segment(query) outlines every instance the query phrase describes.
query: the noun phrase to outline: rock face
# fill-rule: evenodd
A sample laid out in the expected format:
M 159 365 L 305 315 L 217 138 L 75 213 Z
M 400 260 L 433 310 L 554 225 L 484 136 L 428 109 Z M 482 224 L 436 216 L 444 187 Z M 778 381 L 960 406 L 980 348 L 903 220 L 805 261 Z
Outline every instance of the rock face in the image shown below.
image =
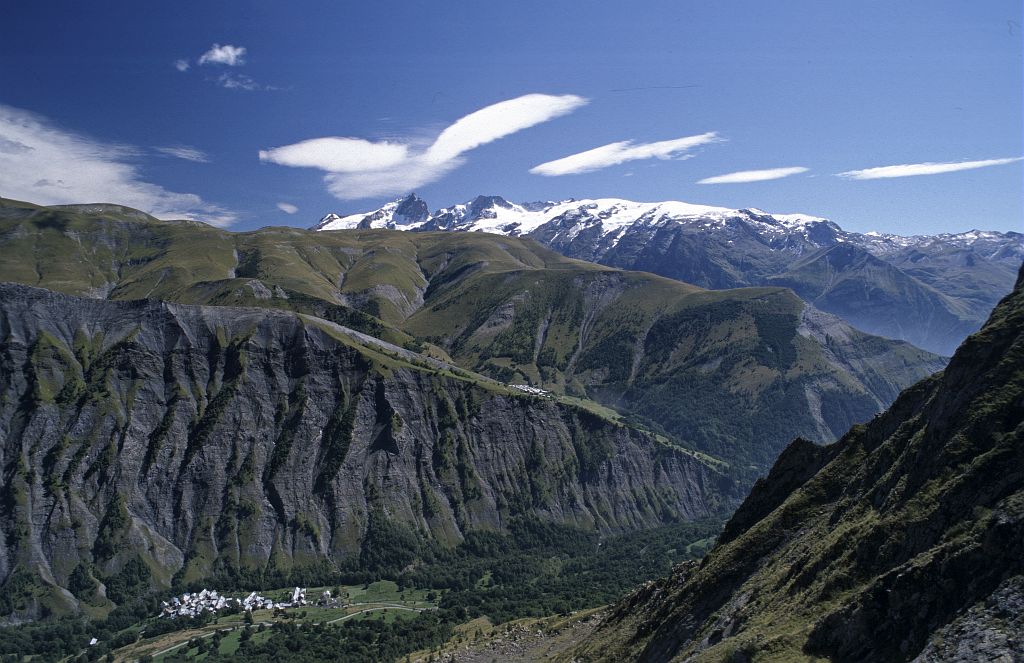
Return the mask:
M 502 529 L 509 519 L 524 515 L 588 529 L 622 531 L 713 514 L 729 499 L 727 484 L 716 470 L 646 434 L 557 401 L 516 394 L 497 383 L 312 317 L 268 310 L 176 305 L 151 301 L 118 302 L 83 299 L 25 286 L 0 285 L 0 529 L 0 578 L 5 590 L 34 583 L 50 592 L 30 591 L 18 614 L 30 616 L 42 607 L 77 603 L 67 588 L 81 561 L 104 579 L 140 558 L 160 585 L 176 574 L 185 581 L 246 569 L 337 568 L 353 561 L 375 528 L 453 545 L 471 528 Z
M 973 663 L 977 661 L 1018 661 L 1024 651 L 1024 576 L 1014 576 L 1005 582 L 988 597 L 936 633 L 930 640 L 924 651 L 914 659 L 914 663 Z
M 1019 660 L 1024 654 L 1019 620 L 1024 567 L 1024 330 L 1024 270 L 1012 294 L 1001 301 L 982 330 L 965 341 L 945 371 L 905 391 L 887 412 L 852 430 L 832 447 L 817 448 L 798 440 L 781 457 L 769 476 L 758 483 L 730 522 L 721 540 L 701 563 L 679 566 L 672 577 L 642 588 L 619 604 L 611 617 L 577 653 L 577 660 L 721 661 L 790 660 L 817 657 L 835 661 Z

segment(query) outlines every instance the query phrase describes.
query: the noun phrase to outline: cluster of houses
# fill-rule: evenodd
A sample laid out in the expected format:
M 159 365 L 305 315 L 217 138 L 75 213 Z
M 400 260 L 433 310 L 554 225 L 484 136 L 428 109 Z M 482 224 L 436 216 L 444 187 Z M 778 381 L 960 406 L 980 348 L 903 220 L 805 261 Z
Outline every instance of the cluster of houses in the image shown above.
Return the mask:
M 546 390 L 528 385 L 522 384 L 510 384 L 509 387 L 516 389 L 525 393 L 537 396 L 550 396 L 550 392 Z
M 292 593 L 291 600 L 275 602 L 254 592 L 242 599 L 221 595 L 215 590 L 204 589 L 196 593 L 185 593 L 180 597 L 175 597 L 168 601 L 162 601 L 162 607 L 161 616 L 170 618 L 177 617 L 194 617 L 206 612 L 218 612 L 225 609 L 236 607 L 243 611 L 249 611 L 261 609 L 283 609 L 307 605 L 304 588 L 295 587 Z

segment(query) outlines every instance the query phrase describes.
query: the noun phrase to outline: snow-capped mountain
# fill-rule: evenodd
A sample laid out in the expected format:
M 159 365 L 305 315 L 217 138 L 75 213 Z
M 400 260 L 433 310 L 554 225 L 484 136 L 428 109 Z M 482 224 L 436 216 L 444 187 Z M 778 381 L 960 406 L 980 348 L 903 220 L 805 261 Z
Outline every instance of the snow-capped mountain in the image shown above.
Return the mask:
M 430 217 L 429 209 L 424 201 L 413 194 L 409 196 L 387 204 L 375 211 L 366 213 L 360 213 L 344 216 L 332 213 L 325 215 L 313 230 L 337 230 L 361 228 L 413 229 L 426 222 Z
M 514 203 L 497 196 L 479 196 L 471 201 L 441 209 L 431 215 L 425 202 L 413 193 L 373 211 L 342 216 L 332 213 L 323 217 L 313 230 L 334 230 L 358 228 L 384 228 L 404 230 L 436 230 L 480 232 L 518 236 L 530 235 L 548 224 L 556 224 L 573 237 L 587 229 L 596 229 L 602 236 L 620 238 L 634 225 L 683 224 L 706 229 L 723 227 L 729 219 L 744 219 L 757 225 L 766 236 L 781 236 L 793 231 L 806 233 L 809 226 L 820 223 L 830 223 L 826 219 L 802 214 L 770 214 L 757 209 L 739 210 L 673 201 L 646 203 L 612 198 L 550 202 Z
M 328 214 L 314 229 L 387 228 L 403 230 L 480 232 L 532 238 L 567 256 L 621 268 L 650 272 L 709 288 L 773 285 L 789 287 L 819 308 L 832 312 L 870 333 L 907 340 L 934 353 L 950 354 L 964 337 L 978 328 L 1000 297 L 1010 291 L 1024 255 L 1024 234 L 974 230 L 965 233 L 909 236 L 849 232 L 826 218 L 804 214 L 775 214 L 755 208 L 733 209 L 670 201 L 646 203 L 613 198 L 517 203 L 495 196 L 483 196 L 430 213 L 426 203 L 412 193 L 375 211 L 344 216 Z
M 973 230 L 955 234 L 904 236 L 874 232 L 862 233 L 848 232 L 826 218 L 805 214 L 776 214 L 755 208 L 733 209 L 674 201 L 642 202 L 611 198 L 520 203 L 510 202 L 499 196 L 479 196 L 471 201 L 430 212 L 426 203 L 414 193 L 375 210 L 343 216 L 332 213 L 323 217 L 313 230 L 334 230 L 358 228 L 381 228 L 424 231 L 433 230 L 484 232 L 513 236 L 544 235 L 545 243 L 572 241 L 584 234 L 596 235 L 605 251 L 615 247 L 624 236 L 639 230 L 676 226 L 710 232 L 734 233 L 741 228 L 756 235 L 775 249 L 799 248 L 798 238 L 816 247 L 830 246 L 838 242 L 852 242 L 880 258 L 912 248 L 975 248 L 993 258 L 1015 262 L 1024 259 L 1020 233 Z

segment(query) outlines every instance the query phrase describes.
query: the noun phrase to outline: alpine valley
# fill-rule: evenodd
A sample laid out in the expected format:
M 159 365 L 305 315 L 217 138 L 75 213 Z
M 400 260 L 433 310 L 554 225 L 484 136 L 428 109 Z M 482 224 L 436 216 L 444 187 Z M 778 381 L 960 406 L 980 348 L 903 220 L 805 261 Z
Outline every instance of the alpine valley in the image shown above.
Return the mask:
M 0 620 L 0 656 L 97 659 L 428 660 L 473 645 L 489 660 L 522 633 L 539 635 L 549 654 L 583 660 L 791 660 L 805 656 L 842 660 L 940 660 L 960 642 L 983 641 L 1020 599 L 1019 562 L 1021 282 L 946 366 L 949 352 L 980 325 L 1012 283 L 1024 253 L 1019 233 L 983 233 L 913 238 L 849 233 L 821 218 L 687 205 L 603 200 L 517 205 L 492 196 L 432 213 L 412 195 L 372 213 L 326 218 L 314 231 L 280 226 L 235 234 L 195 221 L 168 221 L 112 204 L 45 206 L 0 198 Z M 224 602 L 265 592 L 279 610 L 187 612 L 212 587 Z M 302 603 L 292 588 L 315 588 L 319 602 Z

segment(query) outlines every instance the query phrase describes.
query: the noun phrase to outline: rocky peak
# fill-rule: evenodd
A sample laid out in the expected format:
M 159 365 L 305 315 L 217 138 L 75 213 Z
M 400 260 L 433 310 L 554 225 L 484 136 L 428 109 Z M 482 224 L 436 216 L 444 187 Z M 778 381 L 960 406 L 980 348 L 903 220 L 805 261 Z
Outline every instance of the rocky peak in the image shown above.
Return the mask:
M 322 217 L 319 221 L 312 229 L 317 230 L 328 229 L 328 226 L 335 224 L 343 219 L 343 217 L 335 213 L 328 213 Z
M 477 220 L 483 218 L 495 218 L 494 207 L 500 207 L 506 209 L 512 209 L 513 206 L 503 198 L 499 196 L 481 196 L 476 197 L 468 205 L 468 220 Z
M 421 199 L 415 193 L 411 193 L 407 196 L 397 201 L 392 218 L 394 225 L 408 225 L 425 221 L 429 218 L 430 212 L 426 202 Z

